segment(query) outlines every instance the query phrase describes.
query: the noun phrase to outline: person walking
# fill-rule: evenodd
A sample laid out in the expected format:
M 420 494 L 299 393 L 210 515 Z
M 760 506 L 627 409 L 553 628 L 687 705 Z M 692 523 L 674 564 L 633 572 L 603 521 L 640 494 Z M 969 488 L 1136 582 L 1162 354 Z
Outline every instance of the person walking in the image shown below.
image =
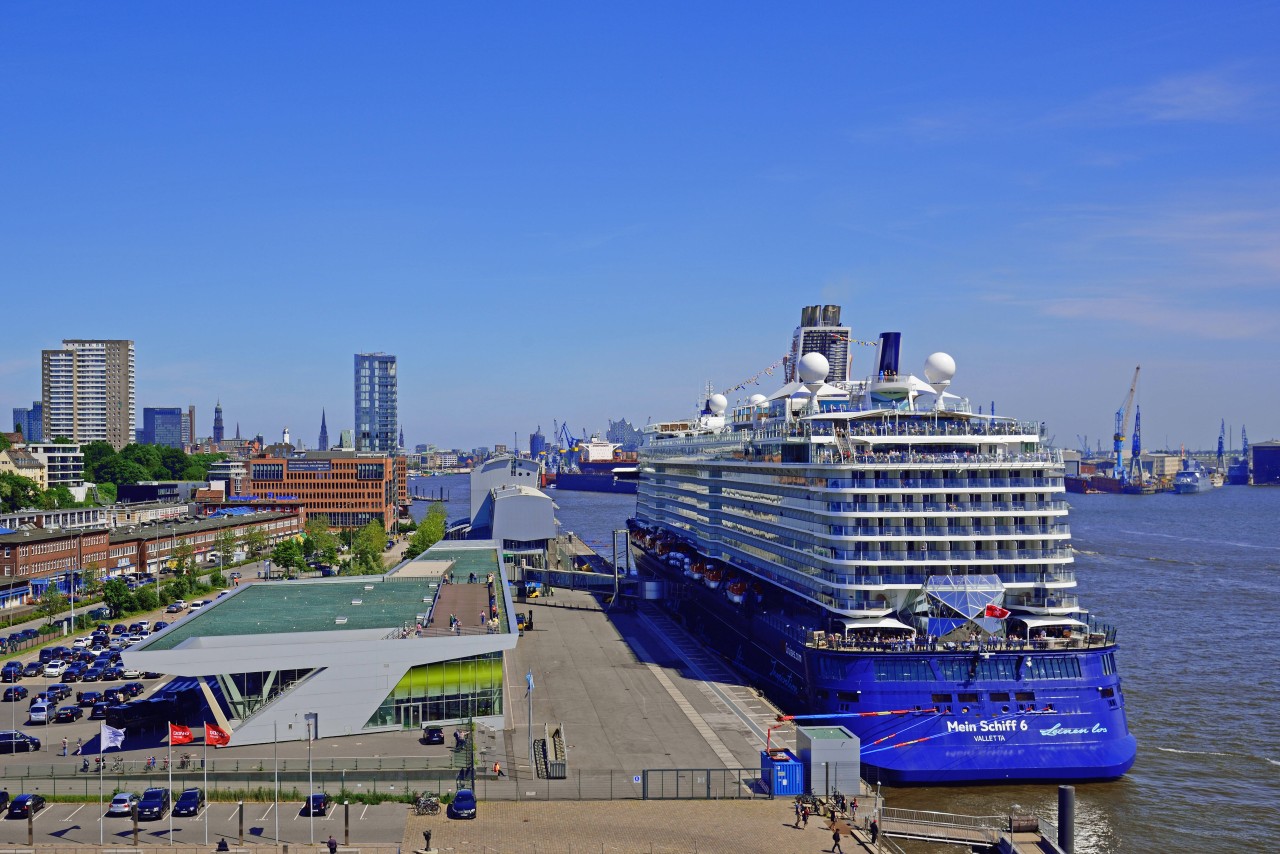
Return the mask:
M 795 818 L 794 828 L 798 829 L 800 828 L 802 811 L 802 807 L 800 801 L 797 799 L 794 804 Z
M 870 830 L 871 840 L 873 844 L 877 843 L 879 832 L 879 826 L 875 817 L 872 817 L 870 824 Z
M 810 815 L 810 808 L 807 804 L 803 806 L 802 813 L 802 817 L 803 829 L 807 829 L 807 826 Z
M 75 753 L 76 755 L 80 755 L 82 752 L 83 742 L 83 738 L 77 738 Z
M 505 776 L 499 761 L 495 761 L 493 765 L 493 771 L 496 779 Z
M 326 843 L 328 850 L 331 854 L 336 854 L 338 847 L 338 842 L 331 833 Z
M 64 737 L 61 742 L 61 756 L 67 756 L 68 750 L 68 740 Z
M 840 831 L 837 829 L 833 829 L 833 841 L 832 854 L 843 854 L 843 852 L 840 843 Z

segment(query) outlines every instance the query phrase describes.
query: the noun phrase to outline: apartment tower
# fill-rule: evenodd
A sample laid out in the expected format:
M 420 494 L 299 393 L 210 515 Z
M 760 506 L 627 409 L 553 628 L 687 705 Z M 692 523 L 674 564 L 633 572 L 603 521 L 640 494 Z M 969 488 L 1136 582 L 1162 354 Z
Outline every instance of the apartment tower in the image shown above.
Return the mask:
M 108 441 L 117 451 L 135 440 L 135 348 L 132 340 L 69 340 L 63 340 L 61 349 L 42 351 L 42 384 L 43 434 L 47 441 L 65 437 L 78 445 L 94 441 Z
M 398 418 L 396 356 L 382 353 L 363 353 L 354 356 L 354 386 L 355 442 L 356 450 L 391 455 L 396 449 Z

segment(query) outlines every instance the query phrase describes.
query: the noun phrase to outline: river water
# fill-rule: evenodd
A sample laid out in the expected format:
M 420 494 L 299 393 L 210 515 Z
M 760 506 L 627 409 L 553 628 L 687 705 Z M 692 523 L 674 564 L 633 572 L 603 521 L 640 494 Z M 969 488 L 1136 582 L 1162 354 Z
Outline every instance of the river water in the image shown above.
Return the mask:
M 1077 786 L 1076 850 L 1081 854 L 1191 850 L 1210 852 L 1269 850 L 1280 844 L 1280 692 L 1280 535 L 1280 489 L 1228 486 L 1198 495 L 1071 495 L 1071 521 L 1081 602 L 1096 616 L 1119 627 L 1119 662 L 1130 727 L 1139 740 L 1137 763 L 1121 781 Z M 1057 793 L 1053 785 L 896 789 L 885 791 L 887 806 L 978 815 L 1003 815 L 1015 808 L 1054 819 Z M 563 529 L 573 531 L 605 557 L 611 556 L 611 536 L 634 510 L 634 496 L 552 491 Z M 450 520 L 467 516 L 469 496 L 465 475 L 414 480 L 424 490 L 447 492 Z M 915 846 L 908 851 L 940 851 L 938 846 Z

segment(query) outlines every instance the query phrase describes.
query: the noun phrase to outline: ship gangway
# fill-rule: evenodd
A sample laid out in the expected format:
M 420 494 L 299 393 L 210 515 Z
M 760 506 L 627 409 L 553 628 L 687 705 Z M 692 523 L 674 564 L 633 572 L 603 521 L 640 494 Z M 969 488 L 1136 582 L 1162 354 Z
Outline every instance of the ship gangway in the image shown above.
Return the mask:
M 884 836 L 946 844 L 964 845 L 974 847 L 989 847 L 1014 854 L 1028 854 L 1033 851 L 1048 854 L 1062 854 L 1062 850 L 1055 842 L 1056 828 L 1033 816 L 972 816 L 928 811 L 888 808 L 882 808 L 880 815 L 880 831 Z

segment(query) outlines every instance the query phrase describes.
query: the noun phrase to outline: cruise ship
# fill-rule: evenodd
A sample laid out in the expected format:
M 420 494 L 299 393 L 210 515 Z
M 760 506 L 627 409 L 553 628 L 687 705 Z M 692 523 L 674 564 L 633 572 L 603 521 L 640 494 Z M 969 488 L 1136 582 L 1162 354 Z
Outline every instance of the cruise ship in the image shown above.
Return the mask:
M 1076 597 L 1061 452 L 1044 446 L 1042 424 L 973 412 L 967 400 L 950 391 L 955 361 L 943 352 L 927 356 L 921 378 L 899 372 L 900 335 L 880 335 L 876 365 L 865 378 L 831 381 L 831 363 L 822 351 L 792 353 L 788 383 L 731 408 L 725 395 L 711 395 L 697 417 L 647 425 L 640 449 L 637 513 L 628 526 L 639 571 L 663 581 L 663 601 L 698 638 L 746 672 L 789 715 L 848 727 L 860 738 L 864 779 L 891 785 L 1103 780 L 1123 776 L 1136 758 L 1136 740 L 1129 730 L 1117 662 L 1117 631 L 1091 616 Z

